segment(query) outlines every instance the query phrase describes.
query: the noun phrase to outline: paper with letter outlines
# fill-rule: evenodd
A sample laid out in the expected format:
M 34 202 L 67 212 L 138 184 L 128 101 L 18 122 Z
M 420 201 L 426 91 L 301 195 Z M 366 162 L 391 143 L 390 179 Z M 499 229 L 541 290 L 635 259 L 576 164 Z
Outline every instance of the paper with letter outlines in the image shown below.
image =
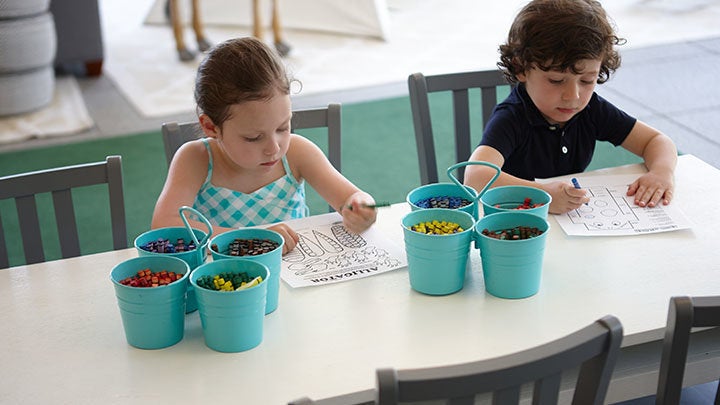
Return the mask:
M 283 256 L 282 263 L 281 279 L 293 288 L 323 285 L 362 278 L 405 267 L 407 263 L 405 252 L 385 235 L 373 226 L 361 234 L 352 234 L 343 226 L 341 216 L 335 212 L 286 222 L 300 235 L 300 240 L 295 249 Z

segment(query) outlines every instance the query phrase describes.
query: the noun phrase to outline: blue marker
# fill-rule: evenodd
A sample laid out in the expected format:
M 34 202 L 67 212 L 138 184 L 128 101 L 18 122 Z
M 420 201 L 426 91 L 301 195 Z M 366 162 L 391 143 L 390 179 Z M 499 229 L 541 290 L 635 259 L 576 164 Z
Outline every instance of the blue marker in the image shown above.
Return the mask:
M 575 189 L 580 189 L 582 188 L 579 183 L 577 179 L 576 178 L 572 178 L 571 181 Z M 585 203 L 585 205 L 588 205 L 588 203 Z

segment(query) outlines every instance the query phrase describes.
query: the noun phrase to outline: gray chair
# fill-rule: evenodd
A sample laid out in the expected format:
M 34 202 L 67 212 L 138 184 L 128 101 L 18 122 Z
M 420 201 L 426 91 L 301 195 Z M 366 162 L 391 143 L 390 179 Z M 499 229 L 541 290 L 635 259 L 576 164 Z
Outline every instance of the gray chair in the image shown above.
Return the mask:
M 677 296 L 670 299 L 668 314 L 663 346 L 656 397 L 656 404 L 669 405 L 675 405 L 680 403 L 681 394 L 686 363 L 691 330 L 694 327 L 720 327 L 720 296 L 700 297 Z M 720 405 L 720 386 L 719 386 L 714 400 L 715 405 Z
M 608 315 L 588 326 L 555 341 L 523 351 L 491 359 L 461 364 L 419 369 L 398 370 L 387 368 L 377 370 L 377 385 L 375 393 L 366 391 L 315 401 L 305 397 L 290 403 L 299 405 L 320 404 L 332 405 L 373 403 L 379 405 L 433 401 L 442 401 L 450 405 L 473 404 L 478 394 L 492 394 L 494 404 L 519 404 L 522 385 L 533 382 L 533 404 L 557 404 L 563 371 L 579 369 L 572 403 L 580 405 L 594 404 L 599 405 L 603 404 L 622 341 L 623 329 L 619 319 Z M 377 395 L 372 402 L 368 397 L 372 394 Z
M 74 257 L 81 255 L 79 236 L 72 196 L 72 189 L 94 185 L 107 184 L 109 193 L 110 211 L 112 231 L 113 249 L 127 248 L 127 232 L 123 188 L 122 165 L 121 156 L 108 156 L 105 161 L 63 167 L 0 177 L 0 200 L 13 198 L 15 202 L 26 264 L 45 262 L 45 253 L 41 237 L 41 231 L 36 200 L 36 194 L 51 193 L 54 208 L 62 258 Z M 6 242 L 8 237 L 0 220 L 0 269 L 9 267 L 8 251 Z
M 408 83 L 411 108 L 413 119 L 420 172 L 421 185 L 438 182 L 438 172 L 429 98 L 429 93 L 440 92 L 452 92 L 455 150 L 455 163 L 468 160 L 475 146 L 471 144 L 470 104 L 469 89 L 480 89 L 481 97 L 481 112 L 484 126 L 497 103 L 497 87 L 509 85 L 499 70 L 455 73 L 426 76 L 421 73 L 415 73 L 409 76 Z M 464 171 L 460 169 L 458 175 L 458 180 L 463 181 Z
M 329 104 L 328 107 L 293 111 L 291 126 L 293 131 L 304 129 L 327 127 L 328 143 L 328 158 L 337 170 L 341 172 L 341 104 Z M 162 125 L 162 132 L 166 158 L 169 165 L 175 153 L 180 146 L 187 141 L 200 138 L 203 134 L 197 122 L 178 123 L 170 122 Z

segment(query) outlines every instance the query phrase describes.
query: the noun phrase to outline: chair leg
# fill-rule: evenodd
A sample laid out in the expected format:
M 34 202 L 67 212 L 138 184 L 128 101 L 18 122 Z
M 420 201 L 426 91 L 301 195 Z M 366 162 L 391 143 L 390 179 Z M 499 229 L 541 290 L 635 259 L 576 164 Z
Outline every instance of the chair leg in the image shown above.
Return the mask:
M 720 380 L 718 380 L 718 386 L 716 391 L 716 395 L 714 403 L 714 405 L 720 405 Z

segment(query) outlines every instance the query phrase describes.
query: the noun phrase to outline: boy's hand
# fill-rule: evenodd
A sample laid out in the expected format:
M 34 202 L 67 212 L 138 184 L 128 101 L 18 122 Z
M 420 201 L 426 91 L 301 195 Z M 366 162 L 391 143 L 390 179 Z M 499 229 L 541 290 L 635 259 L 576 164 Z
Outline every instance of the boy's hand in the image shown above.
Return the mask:
M 586 196 L 586 190 L 582 189 L 576 189 L 571 183 L 567 182 L 556 181 L 554 182 L 543 184 L 541 188 L 551 195 L 552 199 L 549 209 L 549 212 L 553 214 L 562 214 L 572 210 L 576 209 L 589 202 L 589 197 Z
M 293 250 L 299 241 L 299 235 L 291 228 L 287 225 L 283 223 L 281 223 L 268 227 L 267 229 L 277 232 L 281 235 L 284 240 L 283 249 L 282 254 L 284 255 L 289 252 Z
M 668 205 L 671 201 L 673 197 L 674 185 L 673 172 L 655 172 L 651 171 L 637 178 L 628 188 L 627 193 L 628 196 L 635 196 L 635 204 L 641 207 L 655 207 L 662 201 L 662 205 Z

